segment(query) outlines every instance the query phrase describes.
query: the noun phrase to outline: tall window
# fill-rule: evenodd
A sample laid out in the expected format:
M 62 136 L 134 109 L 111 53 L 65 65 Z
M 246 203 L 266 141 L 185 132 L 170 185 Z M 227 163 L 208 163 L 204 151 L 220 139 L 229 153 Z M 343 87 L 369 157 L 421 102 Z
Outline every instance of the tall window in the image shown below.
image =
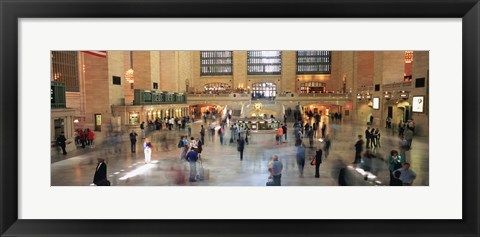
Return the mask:
M 232 67 L 233 63 L 232 56 L 232 51 L 201 51 L 200 55 L 201 71 L 201 76 L 209 76 L 228 75 L 232 75 Z
M 297 74 L 330 74 L 331 70 L 331 51 L 297 51 Z
M 281 51 L 247 51 L 247 65 L 248 75 L 277 75 L 281 74 L 281 66 L 282 60 L 281 55 L 282 57 Z
M 51 51 L 51 67 L 52 65 L 51 72 L 51 76 L 54 82 L 63 83 L 65 86 L 66 91 L 75 92 L 79 91 L 78 66 L 78 59 L 76 51 Z

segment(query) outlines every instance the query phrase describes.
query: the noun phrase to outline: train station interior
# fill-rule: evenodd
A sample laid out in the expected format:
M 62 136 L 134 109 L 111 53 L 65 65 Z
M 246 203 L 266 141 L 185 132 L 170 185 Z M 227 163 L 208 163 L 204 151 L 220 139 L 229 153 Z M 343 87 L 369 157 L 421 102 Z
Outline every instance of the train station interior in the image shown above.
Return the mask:
M 277 157 L 281 165 L 281 186 L 391 186 L 393 180 L 401 180 L 400 185 L 429 186 L 429 51 L 332 51 L 322 50 L 300 51 L 287 50 L 163 51 L 86 51 L 51 51 L 51 186 L 93 186 L 99 158 L 107 165 L 106 176 L 112 186 L 267 186 L 272 176 L 272 157 Z M 201 155 L 196 164 L 196 175 L 192 179 L 191 168 L 178 144 L 181 136 L 202 140 L 202 126 L 205 131 Z M 407 179 L 392 177 L 397 169 L 408 169 L 415 175 Z M 320 148 L 323 153 L 320 166 L 311 164 Z M 151 142 L 151 159 L 147 160 L 144 143 Z M 398 165 L 392 163 L 393 150 L 402 158 Z M 65 137 L 64 151 L 58 141 L 61 135 Z M 356 151 L 360 134 L 362 138 L 361 152 Z M 130 133 L 137 134 L 133 149 Z M 305 160 L 300 166 L 299 155 Z

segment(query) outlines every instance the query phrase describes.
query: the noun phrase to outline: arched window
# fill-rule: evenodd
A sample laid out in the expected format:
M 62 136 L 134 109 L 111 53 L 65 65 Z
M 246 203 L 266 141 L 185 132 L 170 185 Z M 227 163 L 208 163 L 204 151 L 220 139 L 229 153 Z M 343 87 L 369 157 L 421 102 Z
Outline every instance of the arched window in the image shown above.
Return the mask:
M 298 93 L 325 93 L 326 88 L 326 84 L 322 82 L 307 82 L 305 83 L 301 83 L 300 86 L 300 92 Z
M 268 98 L 275 97 L 276 95 L 276 85 L 275 83 L 267 82 L 259 82 L 261 83 L 256 83 L 252 84 L 252 97 L 255 98 Z
M 209 83 L 204 85 L 204 92 L 207 93 L 229 93 L 229 92 L 231 89 L 230 85 L 225 83 Z

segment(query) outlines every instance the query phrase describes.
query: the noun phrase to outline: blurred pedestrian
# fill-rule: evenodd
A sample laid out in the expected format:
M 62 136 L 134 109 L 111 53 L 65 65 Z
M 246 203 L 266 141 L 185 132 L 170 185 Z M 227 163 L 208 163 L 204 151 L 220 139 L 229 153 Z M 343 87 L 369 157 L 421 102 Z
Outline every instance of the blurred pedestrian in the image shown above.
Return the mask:
M 245 139 L 244 141 L 243 137 L 240 137 L 237 142 L 237 150 L 239 151 L 240 155 L 240 159 L 242 162 L 243 158 L 243 154 L 245 145 Z
M 299 176 L 302 177 L 303 177 L 305 161 L 305 150 L 306 150 L 304 146 L 302 145 L 301 145 L 297 147 L 296 156 L 297 165 L 299 172 Z
M 142 135 L 142 139 L 145 139 L 145 122 L 142 122 L 140 125 L 141 133 Z
M 152 143 L 151 143 L 149 138 L 145 138 L 144 146 L 145 162 L 146 163 L 150 163 L 151 159 L 151 156 L 153 147 Z
M 329 134 L 326 134 L 324 141 L 323 139 L 324 145 L 324 146 L 323 150 L 325 154 L 325 159 L 327 159 L 328 158 L 331 145 L 331 140 Z
M 91 148 L 95 147 L 94 146 L 95 134 L 92 130 L 89 130 L 87 136 L 88 136 L 89 146 Z
M 93 183 L 98 186 L 110 186 L 110 182 L 107 179 L 107 166 L 105 163 L 103 158 L 97 158 L 98 163 L 94 174 Z
M 390 184 L 391 186 L 394 178 L 393 173 L 393 172 L 401 168 L 404 162 L 403 158 L 402 157 L 398 155 L 398 151 L 394 150 L 392 150 L 388 159 L 388 162 L 390 174 Z
M 401 180 L 400 179 L 401 172 L 397 170 L 398 171 L 394 171 L 393 176 L 393 178 L 390 183 L 390 186 L 403 186 L 403 184 Z
M 319 178 L 320 176 L 319 170 L 320 166 L 320 165 L 322 162 L 322 153 L 323 153 L 321 148 L 318 148 L 315 154 L 315 158 L 314 156 L 315 162 L 315 178 Z
M 403 186 L 411 186 L 416 178 L 416 173 L 410 169 L 410 164 L 405 162 L 402 167 L 402 168 L 396 170 L 395 172 L 399 171 L 401 173 L 399 178 L 402 182 Z
M 203 125 L 201 125 L 200 136 L 201 136 L 201 140 L 202 144 L 205 144 L 204 140 L 205 134 L 205 129 Z
M 61 147 L 63 154 L 63 155 L 67 155 L 66 148 L 66 140 L 67 140 L 64 134 L 64 132 L 60 132 L 62 133 L 56 138 L 56 141 L 57 145 Z
M 322 138 L 324 138 L 326 134 L 326 123 L 324 122 L 322 122 L 322 126 L 321 130 L 322 134 Z
M 275 186 L 281 186 L 281 177 L 282 175 L 283 165 L 281 161 L 280 162 L 277 155 L 273 155 L 272 158 L 273 161 L 271 171 L 272 169 L 272 173 L 271 173 L 273 180 Z
M 136 143 L 138 134 L 137 134 L 133 129 L 129 135 L 131 144 L 131 152 L 134 153 L 136 152 Z
M 191 149 L 186 156 L 186 161 L 188 161 L 190 166 L 190 174 L 189 181 L 192 182 L 196 182 L 196 178 L 197 172 L 196 167 L 196 163 L 198 159 L 198 155 L 195 149 Z
M 356 164 L 360 163 L 361 159 L 361 154 L 363 150 L 363 146 L 364 142 L 362 138 L 362 135 L 358 135 L 358 139 L 354 146 L 355 148 L 355 158 L 352 164 Z
M 400 155 L 406 163 L 406 160 L 407 162 L 406 151 L 410 150 L 409 149 L 408 142 L 403 135 L 401 137 L 400 135 L 399 147 L 400 151 Z

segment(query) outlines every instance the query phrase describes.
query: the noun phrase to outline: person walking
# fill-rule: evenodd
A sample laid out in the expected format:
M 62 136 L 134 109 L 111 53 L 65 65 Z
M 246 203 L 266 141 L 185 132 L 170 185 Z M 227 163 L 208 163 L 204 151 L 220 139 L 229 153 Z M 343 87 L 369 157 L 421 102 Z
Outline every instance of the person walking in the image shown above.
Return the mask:
M 283 167 L 283 165 L 281 161 L 280 162 L 277 155 L 273 155 L 272 158 L 273 161 L 271 171 L 271 175 L 273 179 L 274 185 L 275 186 L 281 186 L 281 179 Z
M 197 144 L 197 148 L 196 151 L 198 155 L 198 158 L 201 159 L 201 154 L 203 150 L 203 144 L 199 138 L 197 136 L 196 140 Z
M 190 122 L 187 122 L 186 125 L 188 133 L 188 136 L 191 137 L 191 131 L 192 133 L 191 124 Z
M 198 155 L 196 151 L 192 148 L 188 153 L 186 156 L 186 159 L 190 166 L 190 174 L 189 181 L 192 182 L 196 182 L 196 178 L 197 172 L 196 167 L 196 163 L 198 159 Z
M 409 149 L 408 142 L 403 135 L 401 137 L 400 135 L 399 147 L 400 151 L 400 155 L 405 162 L 406 162 L 407 159 L 406 155 L 406 151 L 410 150 Z
M 360 163 L 361 159 L 361 154 L 363 150 L 363 146 L 364 142 L 362 138 L 362 135 L 358 135 L 358 139 L 354 146 L 355 148 L 355 158 L 352 164 L 356 164 Z
M 331 145 L 331 140 L 329 134 L 326 134 L 324 141 L 323 139 L 324 145 L 324 146 L 323 150 L 325 154 L 325 159 L 327 159 L 328 158 Z
M 314 143 L 313 134 L 313 130 L 311 129 L 309 129 L 307 134 L 308 134 L 310 148 L 313 148 Z
M 319 170 L 320 166 L 320 165 L 322 162 L 322 153 L 323 153 L 321 148 L 318 148 L 315 154 L 315 158 L 314 156 L 315 162 L 315 178 L 319 178 L 320 176 Z
M 67 140 L 64 134 L 64 132 L 60 132 L 62 133 L 56 138 L 56 141 L 57 145 L 61 147 L 63 154 L 63 155 L 67 155 L 66 148 L 66 140 Z M 83 142 L 82 144 L 84 144 Z
M 107 166 L 105 163 L 103 158 L 97 158 L 98 163 L 94 174 L 93 183 L 97 186 L 110 186 L 110 182 L 107 179 Z
M 134 153 L 136 152 L 136 143 L 138 134 L 137 134 L 133 129 L 129 135 L 131 144 L 131 152 Z
M 287 126 L 286 124 L 287 123 L 283 124 L 282 128 L 283 132 L 282 130 L 283 134 L 283 143 L 286 143 L 287 141 Z
M 326 131 L 326 123 L 324 122 L 323 121 L 321 130 L 322 134 L 322 138 L 326 138 L 325 137 L 326 133 L 325 135 Z
M 389 153 L 391 154 L 388 159 L 388 162 L 390 174 L 390 186 L 392 186 L 392 184 L 394 181 L 394 177 L 393 175 L 394 171 L 395 171 L 401 168 L 404 162 L 403 157 L 402 157 L 398 155 L 398 151 L 394 150 L 393 150 Z
M 142 135 L 142 139 L 145 139 L 145 122 L 142 122 L 140 125 L 141 133 Z
M 240 159 L 242 162 L 243 158 L 243 154 L 245 145 L 245 139 L 244 141 L 243 137 L 240 137 L 237 142 L 237 150 L 239 151 L 240 155 Z
M 413 130 L 408 127 L 407 127 L 404 132 L 404 135 L 405 139 L 407 142 L 408 149 L 406 150 L 410 150 L 412 146 L 412 142 L 414 133 Z
M 375 134 L 375 128 L 372 128 L 370 131 L 370 148 L 373 152 L 375 150 L 377 146 L 376 141 L 377 140 Z
M 306 150 L 304 146 L 302 145 L 301 145 L 297 147 L 296 156 L 297 165 L 299 172 L 299 177 L 303 177 L 305 162 L 305 150 Z
M 89 147 L 91 148 L 95 147 L 94 146 L 95 133 L 91 130 L 89 130 L 87 135 L 88 137 L 89 143 Z
M 370 149 L 371 142 L 371 138 L 370 127 L 366 127 L 368 128 L 365 130 L 366 146 L 366 149 Z
M 277 129 L 276 137 L 277 145 L 282 144 L 283 133 L 283 129 L 281 127 Z
M 222 125 L 218 131 L 219 138 L 220 142 L 220 145 L 223 145 L 224 143 L 224 128 Z
M 201 140 L 202 144 L 205 144 L 204 140 L 205 134 L 205 129 L 203 125 L 201 125 L 200 136 L 201 136 Z
M 151 157 L 153 146 L 151 143 L 149 138 L 145 138 L 144 147 L 145 161 L 146 165 L 148 163 L 150 163 L 151 159 Z

